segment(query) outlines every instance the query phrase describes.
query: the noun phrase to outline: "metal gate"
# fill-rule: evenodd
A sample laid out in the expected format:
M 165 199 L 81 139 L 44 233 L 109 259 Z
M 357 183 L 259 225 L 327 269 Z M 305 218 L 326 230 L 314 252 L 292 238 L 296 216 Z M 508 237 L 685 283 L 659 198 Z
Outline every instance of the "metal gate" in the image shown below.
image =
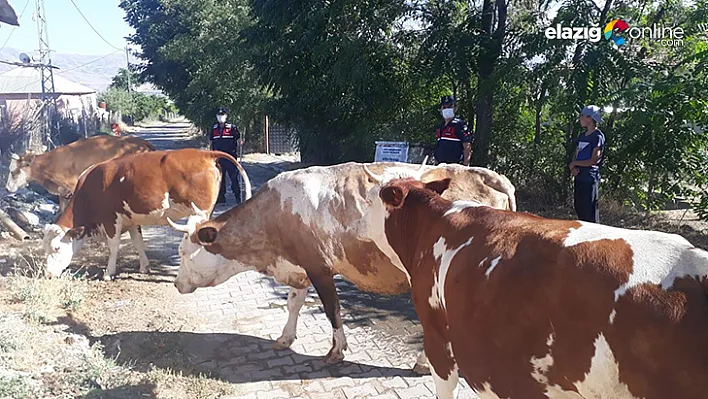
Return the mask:
M 293 129 L 289 129 L 274 123 L 269 125 L 267 121 L 266 140 L 267 145 L 266 152 L 276 154 L 293 153 L 298 151 L 297 138 L 296 131 Z

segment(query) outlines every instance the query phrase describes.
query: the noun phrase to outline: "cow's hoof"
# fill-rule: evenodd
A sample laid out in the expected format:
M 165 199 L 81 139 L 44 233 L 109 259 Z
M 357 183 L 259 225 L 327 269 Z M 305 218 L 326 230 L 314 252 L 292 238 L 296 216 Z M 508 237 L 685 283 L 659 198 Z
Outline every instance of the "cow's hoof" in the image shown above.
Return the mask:
M 149 268 L 144 268 L 139 269 L 139 271 L 141 274 L 150 274 L 150 272 Z
M 114 279 L 115 278 L 107 273 L 106 272 L 103 276 L 103 280 L 106 281 L 110 281 Z
M 293 343 L 295 339 L 294 337 L 292 338 L 285 338 L 281 337 L 276 340 L 272 347 L 275 350 L 282 350 L 290 348 L 290 347 Z
M 420 363 L 416 363 L 413 368 L 412 371 L 417 374 L 420 375 L 427 375 L 431 374 L 430 365 L 426 362 L 422 364 Z
M 325 363 L 330 365 L 337 364 L 343 361 L 345 355 L 341 352 L 333 352 L 331 349 L 330 351 L 324 359 Z

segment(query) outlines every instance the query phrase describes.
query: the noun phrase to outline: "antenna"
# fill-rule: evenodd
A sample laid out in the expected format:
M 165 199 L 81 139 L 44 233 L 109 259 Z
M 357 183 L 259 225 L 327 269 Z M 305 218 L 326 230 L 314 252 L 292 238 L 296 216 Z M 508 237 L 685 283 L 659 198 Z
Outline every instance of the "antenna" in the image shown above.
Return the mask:
M 25 53 L 20 53 L 19 55 L 19 59 L 20 59 L 22 63 L 27 64 L 29 64 L 31 61 L 30 57 Z

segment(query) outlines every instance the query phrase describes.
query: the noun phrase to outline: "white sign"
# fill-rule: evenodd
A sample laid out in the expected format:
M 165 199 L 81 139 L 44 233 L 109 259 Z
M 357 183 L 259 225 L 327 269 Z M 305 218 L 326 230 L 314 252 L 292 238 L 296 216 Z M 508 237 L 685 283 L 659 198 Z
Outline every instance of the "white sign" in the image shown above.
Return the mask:
M 380 141 L 376 141 L 376 149 L 374 162 L 399 162 L 406 163 L 408 159 L 408 142 L 398 142 Z

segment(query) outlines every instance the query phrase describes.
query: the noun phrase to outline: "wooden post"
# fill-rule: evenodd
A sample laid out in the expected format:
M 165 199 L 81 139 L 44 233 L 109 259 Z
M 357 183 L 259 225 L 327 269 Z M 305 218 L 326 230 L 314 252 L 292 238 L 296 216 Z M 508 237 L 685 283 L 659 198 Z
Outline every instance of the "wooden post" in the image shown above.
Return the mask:
M 0 209 L 0 224 L 6 227 L 13 236 L 19 240 L 22 241 L 30 238 L 28 234 L 22 229 L 11 219 L 7 213 Z
M 269 145 L 269 119 L 268 115 L 265 115 L 265 144 L 266 154 L 270 154 Z

